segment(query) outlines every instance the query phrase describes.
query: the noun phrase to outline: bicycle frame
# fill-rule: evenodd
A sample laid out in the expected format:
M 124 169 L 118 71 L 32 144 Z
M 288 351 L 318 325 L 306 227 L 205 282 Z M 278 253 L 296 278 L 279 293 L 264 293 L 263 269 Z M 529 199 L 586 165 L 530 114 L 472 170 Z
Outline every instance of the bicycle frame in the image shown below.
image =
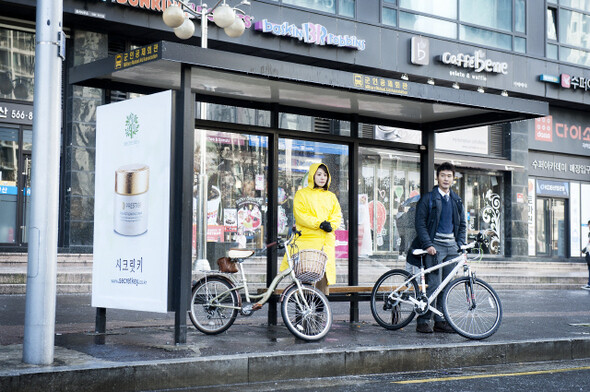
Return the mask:
M 425 304 L 423 300 L 415 299 L 411 296 L 407 301 L 400 298 L 394 298 L 393 294 L 398 292 L 400 288 L 393 291 L 389 296 L 389 300 L 398 300 L 402 302 L 409 302 L 422 309 L 427 309 L 440 316 L 443 317 L 443 314 L 437 309 L 431 305 L 440 293 L 456 275 L 458 271 L 466 265 L 467 261 L 467 257 L 465 253 L 463 253 L 450 260 L 426 269 L 422 265 L 420 271 L 404 282 L 401 286 L 401 288 L 408 287 L 409 282 L 420 277 L 420 282 L 423 282 L 423 277 L 427 274 L 445 267 L 454 263 L 458 263 L 444 280 L 440 283 L 434 292 L 427 299 Z M 426 295 L 426 286 L 422 283 L 418 285 L 422 294 Z
M 293 266 L 293 261 L 289 249 L 291 243 L 295 241 L 295 234 L 292 234 L 290 238 L 284 242 L 288 263 L 288 268 L 276 275 L 267 290 L 262 294 L 251 294 L 249 291 L 248 284 L 244 269 L 240 263 L 239 267 L 242 283 L 234 287 L 219 294 L 210 300 L 212 302 L 216 301 L 233 291 L 237 291 L 244 290 L 246 300 L 249 304 L 253 300 L 259 300 L 256 304 L 258 309 L 264 305 L 268 301 L 278 285 L 284 278 L 290 275 L 293 281 L 297 286 L 300 293 L 302 295 L 302 283 L 296 278 Z M 241 311 L 242 307 L 238 307 L 219 304 L 214 305 L 220 308 L 237 309 Z M 206 275 L 205 280 L 209 276 L 219 276 L 219 273 L 210 273 Z M 305 297 L 301 295 L 301 299 L 306 302 Z M 309 304 L 305 303 L 306 307 Z

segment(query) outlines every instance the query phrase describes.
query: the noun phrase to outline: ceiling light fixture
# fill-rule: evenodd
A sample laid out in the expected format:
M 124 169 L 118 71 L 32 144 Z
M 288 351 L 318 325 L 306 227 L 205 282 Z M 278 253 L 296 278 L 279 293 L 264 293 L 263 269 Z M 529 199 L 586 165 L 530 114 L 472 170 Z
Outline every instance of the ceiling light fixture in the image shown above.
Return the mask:
M 452 85 L 452 88 L 456 89 L 460 89 L 460 87 L 458 83 L 456 82 L 455 81 Z
M 431 85 L 435 85 L 435 83 L 434 79 L 430 78 L 427 80 L 427 84 Z
M 401 75 L 401 79 L 405 81 L 408 81 L 409 79 L 408 75 L 404 73 L 404 74 Z
M 506 90 L 504 90 L 501 92 L 501 96 L 506 97 L 508 97 L 509 96 Z
M 477 92 L 482 93 L 486 92 L 485 91 L 484 88 L 480 86 L 480 87 L 477 88 Z

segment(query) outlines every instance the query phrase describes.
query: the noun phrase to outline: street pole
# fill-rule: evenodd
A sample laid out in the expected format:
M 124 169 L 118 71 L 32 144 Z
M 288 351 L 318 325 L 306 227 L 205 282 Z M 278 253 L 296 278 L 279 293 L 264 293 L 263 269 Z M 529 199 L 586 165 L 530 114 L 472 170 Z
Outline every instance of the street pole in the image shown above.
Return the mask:
M 31 212 L 28 223 L 28 259 L 23 358 L 24 363 L 40 365 L 50 365 L 54 359 L 54 344 L 56 301 L 57 237 L 58 218 L 59 147 L 61 124 L 61 109 L 62 99 L 61 88 L 62 62 L 65 56 L 65 38 L 62 30 L 63 0 L 37 0 L 34 102 L 31 202 Z
M 210 269 L 207 254 L 207 233 L 208 219 L 207 215 L 208 211 L 207 203 L 208 191 L 208 182 L 206 170 L 206 145 L 207 139 L 205 130 L 201 129 L 199 132 L 200 152 L 199 195 L 197 205 L 197 217 L 201 218 L 198 224 L 197 247 L 197 263 L 198 269 Z M 201 48 L 207 48 L 208 44 L 208 30 L 207 5 L 203 3 L 201 11 Z M 207 119 L 207 103 L 200 101 L 200 119 Z

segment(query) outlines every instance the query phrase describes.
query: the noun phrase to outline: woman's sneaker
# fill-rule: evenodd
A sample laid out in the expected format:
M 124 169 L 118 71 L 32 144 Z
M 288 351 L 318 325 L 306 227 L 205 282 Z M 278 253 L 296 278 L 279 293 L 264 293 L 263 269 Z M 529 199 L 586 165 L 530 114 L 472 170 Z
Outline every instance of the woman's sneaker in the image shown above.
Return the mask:
M 590 292 L 590 285 L 587 285 L 580 287 L 585 290 L 589 290 Z

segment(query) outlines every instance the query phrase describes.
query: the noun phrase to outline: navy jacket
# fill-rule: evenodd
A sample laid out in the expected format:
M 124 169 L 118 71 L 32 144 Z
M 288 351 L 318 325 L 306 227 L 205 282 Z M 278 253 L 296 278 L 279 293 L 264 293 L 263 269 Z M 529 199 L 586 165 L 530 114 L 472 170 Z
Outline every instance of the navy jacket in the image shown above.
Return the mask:
M 413 255 L 411 250 L 418 249 L 426 249 L 431 246 L 433 246 L 433 242 L 439 222 L 442 209 L 442 196 L 438 190 L 438 186 L 435 186 L 432 191 L 421 197 L 418 203 L 416 212 L 415 225 L 417 236 L 413 241 L 407 256 L 407 261 L 413 265 L 420 266 L 420 258 Z M 453 210 L 453 233 L 459 247 L 465 244 L 466 238 L 466 222 L 463 204 L 461 198 L 450 189 L 450 197 Z

